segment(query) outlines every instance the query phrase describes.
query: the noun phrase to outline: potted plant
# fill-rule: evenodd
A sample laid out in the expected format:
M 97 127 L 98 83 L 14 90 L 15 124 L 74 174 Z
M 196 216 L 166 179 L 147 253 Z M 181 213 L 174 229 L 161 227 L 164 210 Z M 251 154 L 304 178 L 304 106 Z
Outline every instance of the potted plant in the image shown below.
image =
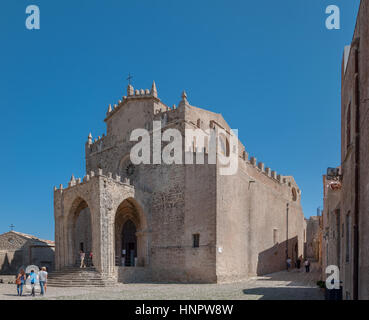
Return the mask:
M 316 285 L 317 283 L 317 285 L 324 294 L 326 293 L 326 285 L 325 281 L 320 280 L 318 281 L 317 281 Z

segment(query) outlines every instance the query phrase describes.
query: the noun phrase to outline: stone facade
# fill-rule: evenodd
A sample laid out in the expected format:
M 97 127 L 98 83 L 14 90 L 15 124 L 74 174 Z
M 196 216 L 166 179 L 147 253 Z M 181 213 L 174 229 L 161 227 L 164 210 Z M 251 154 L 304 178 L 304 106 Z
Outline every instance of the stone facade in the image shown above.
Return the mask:
M 327 266 L 332 265 L 337 265 L 341 271 L 344 261 L 341 253 L 345 243 L 343 243 L 344 221 L 341 221 L 341 192 L 342 186 L 340 181 L 336 180 L 327 180 L 326 175 L 323 175 L 323 199 L 324 207 L 322 217 L 322 279 L 325 280 L 327 276 L 325 272 Z
M 14 231 L 11 231 L 0 235 L 0 274 L 15 274 L 22 268 L 25 270 L 28 265 L 46 266 L 49 271 L 54 269 L 54 242 L 52 241 L 40 239 L 31 235 L 26 234 Z
M 306 249 L 305 256 L 310 260 L 316 261 L 319 262 L 320 260 L 321 244 L 320 240 L 321 232 L 321 217 L 319 216 L 311 216 L 310 218 L 306 220 Z
M 338 265 L 340 269 L 340 279 L 343 284 L 343 299 L 369 299 L 369 213 L 368 209 L 369 203 L 369 123 L 368 119 L 369 95 L 369 0 L 361 0 L 352 43 L 344 49 L 342 64 L 341 103 L 341 167 L 339 180 L 336 184 L 341 185 L 339 190 L 327 190 L 326 218 L 324 222 L 325 234 L 324 252 L 328 252 L 323 262 Z
M 87 175 L 82 179 L 72 178 L 67 188 L 55 188 L 54 199 L 56 253 L 56 265 L 58 269 L 75 264 L 75 258 L 81 246 L 90 246 L 94 256 L 94 266 L 104 275 L 124 282 L 141 281 L 166 281 L 211 283 L 233 281 L 284 269 L 286 265 L 286 254 L 294 260 L 303 255 L 304 241 L 304 219 L 300 202 L 301 192 L 292 176 L 283 176 L 257 162 L 255 157 L 250 158 L 239 140 L 237 153 L 238 169 L 235 175 L 220 175 L 220 163 L 208 164 L 208 144 L 201 148 L 195 144 L 188 151 L 182 146 L 183 156 L 204 157 L 206 164 L 131 164 L 130 149 L 138 142 L 130 141 L 131 131 L 138 128 L 148 129 L 151 138 L 157 133 L 153 127 L 153 121 L 160 121 L 163 130 L 176 129 L 185 137 L 185 129 L 214 130 L 222 129 L 229 133 L 230 128 L 221 115 L 189 105 L 185 92 L 178 106 L 169 107 L 159 100 L 155 82 L 150 90 L 136 90 L 129 84 L 126 95 L 115 106 L 109 106 L 106 117 L 107 133 L 95 140 L 89 135 L 85 146 Z M 81 213 L 88 208 L 91 221 L 91 244 L 79 236 L 86 233 L 77 222 Z M 235 152 L 226 138 L 223 144 L 224 154 Z

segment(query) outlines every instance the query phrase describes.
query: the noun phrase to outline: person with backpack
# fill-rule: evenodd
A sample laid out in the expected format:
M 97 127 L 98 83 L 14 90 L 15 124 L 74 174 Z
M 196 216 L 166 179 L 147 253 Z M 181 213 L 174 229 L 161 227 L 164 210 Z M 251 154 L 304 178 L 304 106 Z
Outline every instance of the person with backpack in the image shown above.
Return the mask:
M 30 281 L 32 291 L 31 294 L 34 298 L 35 295 L 35 286 L 38 279 L 38 278 L 37 274 L 33 271 L 35 270 L 31 270 L 31 272 L 28 278 Z
M 18 296 L 22 296 L 23 292 L 23 287 L 26 280 L 26 274 L 24 270 L 22 268 L 17 276 L 16 280 L 17 288 L 17 294 Z

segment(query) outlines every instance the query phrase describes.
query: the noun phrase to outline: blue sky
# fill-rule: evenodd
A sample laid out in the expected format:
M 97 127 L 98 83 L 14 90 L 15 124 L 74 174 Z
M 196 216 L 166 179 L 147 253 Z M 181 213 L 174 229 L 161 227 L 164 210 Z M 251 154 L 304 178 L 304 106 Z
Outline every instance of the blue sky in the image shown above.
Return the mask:
M 53 201 L 53 186 L 62 183 L 66 185 L 72 173 L 81 178 L 85 173 L 84 146 L 90 130 L 95 138 L 105 132 L 104 116 L 109 103 L 116 103 L 126 92 L 128 72 L 134 75 L 133 85 L 138 88 L 150 88 L 152 80 L 156 80 L 159 96 L 167 105 L 178 104 L 183 88 L 187 91 L 189 102 L 193 105 L 221 113 L 231 127 L 239 130 L 239 136 L 249 153 L 282 175 L 293 175 L 302 190 L 302 205 L 306 216 L 315 215 L 318 206 L 322 206 L 322 175 L 328 166 L 340 165 L 340 76 L 343 47 L 351 42 L 360 0 L 318 0 L 252 1 L 200 0 L 172 1 L 54 0 L 40 1 L 4 0 L 0 9 L 0 121 L 2 131 L 0 165 L 2 169 L 0 188 L 0 233 L 8 231 L 11 223 L 16 226 L 15 230 L 36 235 L 43 238 L 54 239 Z M 41 13 L 41 29 L 32 31 L 25 28 L 25 7 L 31 4 L 39 5 Z M 341 9 L 341 30 L 329 30 L 325 28 L 325 8 L 333 3 Z

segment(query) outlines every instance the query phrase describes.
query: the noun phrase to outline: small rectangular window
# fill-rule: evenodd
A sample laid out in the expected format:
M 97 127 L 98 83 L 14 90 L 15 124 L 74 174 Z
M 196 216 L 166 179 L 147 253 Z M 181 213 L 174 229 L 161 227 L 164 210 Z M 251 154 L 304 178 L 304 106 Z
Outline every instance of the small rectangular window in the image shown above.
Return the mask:
M 200 235 L 198 234 L 193 234 L 193 246 L 194 248 L 198 248 L 200 243 Z

